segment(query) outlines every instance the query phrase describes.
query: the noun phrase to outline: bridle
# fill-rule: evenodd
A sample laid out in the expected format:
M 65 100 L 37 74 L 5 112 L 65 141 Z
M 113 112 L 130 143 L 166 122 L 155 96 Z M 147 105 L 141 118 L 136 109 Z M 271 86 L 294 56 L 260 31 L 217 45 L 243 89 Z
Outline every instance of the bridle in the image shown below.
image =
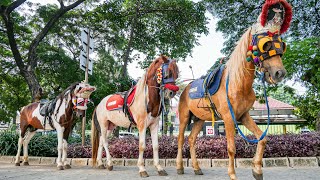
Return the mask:
M 265 60 L 267 60 L 272 57 L 278 55 L 282 56 L 285 53 L 286 49 L 286 44 L 282 41 L 278 31 L 272 33 L 268 31 L 268 32 L 257 34 L 252 35 L 252 39 L 251 43 L 248 48 L 247 55 L 247 59 L 246 57 L 247 62 L 251 62 L 251 60 L 260 72 L 265 71 L 263 67 L 263 63 L 261 63 Z

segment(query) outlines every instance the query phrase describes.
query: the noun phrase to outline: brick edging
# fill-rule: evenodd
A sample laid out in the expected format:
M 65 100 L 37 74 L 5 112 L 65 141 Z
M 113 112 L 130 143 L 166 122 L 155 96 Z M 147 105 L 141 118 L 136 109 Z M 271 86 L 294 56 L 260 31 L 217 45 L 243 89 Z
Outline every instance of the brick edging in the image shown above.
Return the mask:
M 278 157 L 276 158 L 263 158 L 263 167 L 320 167 L 320 157 Z M 228 159 L 198 159 L 199 164 L 201 168 L 220 167 L 228 167 Z M 42 164 L 51 165 L 55 164 L 56 158 L 54 157 L 35 157 L 31 156 L 29 159 L 29 164 Z M 92 162 L 91 158 L 67 158 L 71 165 L 76 166 L 92 166 Z M 114 165 L 119 166 L 136 166 L 137 162 L 137 159 L 129 159 L 113 158 Z M 247 168 L 252 166 L 252 158 L 235 158 L 235 167 L 240 168 Z M 160 164 L 164 167 L 176 167 L 176 159 L 160 159 Z M 14 163 L 15 157 L 13 156 L 0 156 L 0 163 L 3 162 L 10 163 Z M 192 167 L 192 163 L 191 159 L 184 158 L 183 161 L 185 167 Z M 145 166 L 153 166 L 153 159 L 145 159 Z M 103 160 L 105 161 L 105 157 Z

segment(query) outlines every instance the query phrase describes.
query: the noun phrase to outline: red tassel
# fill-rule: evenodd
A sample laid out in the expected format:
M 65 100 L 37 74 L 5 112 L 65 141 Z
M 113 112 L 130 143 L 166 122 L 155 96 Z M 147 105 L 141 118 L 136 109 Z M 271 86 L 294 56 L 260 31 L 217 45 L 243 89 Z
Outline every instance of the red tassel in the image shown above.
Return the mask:
M 172 91 L 176 91 L 175 92 L 179 90 L 179 87 L 173 84 L 165 84 L 164 87 Z
M 292 18 L 292 8 L 290 4 L 285 0 L 266 0 L 266 1 L 262 8 L 261 21 L 261 25 L 264 27 L 267 19 L 268 11 L 269 7 L 277 3 L 281 3 L 284 6 L 285 10 L 285 15 L 283 23 L 281 27 L 280 32 L 281 34 L 287 31 L 290 25 Z

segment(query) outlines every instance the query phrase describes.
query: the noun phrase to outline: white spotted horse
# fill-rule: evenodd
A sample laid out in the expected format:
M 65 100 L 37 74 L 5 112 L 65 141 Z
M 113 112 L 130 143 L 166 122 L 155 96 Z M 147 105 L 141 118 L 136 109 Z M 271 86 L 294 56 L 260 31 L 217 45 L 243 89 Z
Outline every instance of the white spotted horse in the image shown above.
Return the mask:
M 20 166 L 20 155 L 22 144 L 23 146 L 23 165 L 29 165 L 28 160 L 28 145 L 31 139 L 35 134 L 39 130 L 56 130 L 57 132 L 58 144 L 57 148 L 58 152 L 57 163 L 57 168 L 60 170 L 67 169 L 71 168 L 67 161 L 67 139 L 72 129 L 72 127 L 75 122 L 74 113 L 79 117 L 85 116 L 85 110 L 87 109 L 87 105 L 90 95 L 96 88 L 85 83 L 75 83 L 71 85 L 60 94 L 53 100 L 45 103 L 35 102 L 23 107 L 22 108 L 18 117 L 20 120 L 20 130 L 18 144 L 18 149 L 15 162 L 15 166 Z
M 178 76 L 178 68 L 175 60 L 171 60 L 166 57 L 161 55 L 160 57 L 156 58 L 148 68 L 146 73 L 137 83 L 133 90 L 128 91 L 128 92 L 124 99 L 120 94 L 109 95 L 100 102 L 94 111 L 92 123 L 92 158 L 94 166 L 98 165 L 98 168 L 104 169 L 105 167 L 102 161 L 102 150 L 105 149 L 107 158 L 107 169 L 112 171 L 113 167 L 111 156 L 108 149 L 108 137 L 116 126 L 128 128 L 132 125 L 137 127 L 139 132 L 139 156 L 137 165 L 138 165 L 141 178 L 142 177 L 149 177 L 144 166 L 143 154 L 146 147 L 146 130 L 149 126 L 151 135 L 153 151 L 154 164 L 160 176 L 167 176 L 166 172 L 159 163 L 158 142 L 159 116 L 163 107 L 163 98 L 172 98 L 180 88 L 174 84 Z

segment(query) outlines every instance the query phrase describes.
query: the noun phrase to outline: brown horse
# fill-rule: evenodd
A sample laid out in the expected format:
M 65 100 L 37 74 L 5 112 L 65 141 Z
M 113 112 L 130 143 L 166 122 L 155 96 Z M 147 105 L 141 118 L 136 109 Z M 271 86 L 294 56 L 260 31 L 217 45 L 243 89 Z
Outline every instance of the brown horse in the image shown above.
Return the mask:
M 23 107 L 20 112 L 19 119 L 20 117 L 20 136 L 18 142 L 18 149 L 15 162 L 15 166 L 20 166 L 20 155 L 22 144 L 23 146 L 23 155 L 24 153 L 23 164 L 25 165 L 29 165 L 28 160 L 28 146 L 29 142 L 38 130 L 51 130 L 55 129 L 57 131 L 58 143 L 58 151 L 57 166 L 59 170 L 71 168 L 67 161 L 67 139 L 72 129 L 74 123 L 73 113 L 75 112 L 77 116 L 81 116 L 85 115 L 86 105 L 91 93 L 95 91 L 95 87 L 89 85 L 84 83 L 74 83 L 65 90 L 60 94 L 52 101 L 48 102 L 44 104 L 36 102 Z
M 273 16 L 264 15 L 258 17 L 268 17 L 268 23 L 264 26 L 259 22 L 250 28 L 244 33 L 230 57 L 222 74 L 221 84 L 216 93 L 210 96 L 218 113 L 224 121 L 227 140 L 227 147 L 229 159 L 228 172 L 230 179 L 237 179 L 234 167 L 234 159 L 236 151 L 234 138 L 235 132 L 235 124 L 228 106 L 228 98 L 234 111 L 235 120 L 240 122 L 254 134 L 259 140 L 256 153 L 253 159 L 253 174 L 256 179 L 263 179 L 262 166 L 262 160 L 263 154 L 266 144 L 266 139 L 262 137 L 262 132 L 250 116 L 249 111 L 255 100 L 255 93 L 252 86 L 255 78 L 255 64 L 260 71 L 265 72 L 265 80 L 271 84 L 280 82 L 284 77 L 286 73 L 280 56 L 285 52 L 285 45 L 281 40 L 279 32 L 284 32 L 289 26 L 292 14 L 290 5 L 284 0 L 281 0 L 274 3 L 268 4 L 267 11 L 268 12 L 268 7 L 272 7 L 269 11 L 275 11 L 274 14 L 284 14 L 282 21 L 275 21 Z M 203 174 L 197 162 L 195 144 L 197 135 L 201 130 L 205 120 L 212 120 L 211 106 L 204 97 L 199 99 L 190 99 L 189 94 L 191 85 L 189 84 L 181 94 L 178 108 L 179 112 L 179 119 L 180 123 L 178 141 L 178 152 L 176 161 L 178 174 L 183 174 L 184 170 L 182 158 L 182 149 L 184 142 L 184 135 L 185 129 L 189 122 L 192 115 L 196 117 L 190 134 L 187 141 L 189 141 L 192 166 L 196 175 L 201 175 Z M 199 104 L 209 107 L 207 108 L 199 108 Z M 274 22 L 279 22 L 284 24 L 271 24 Z M 228 90 L 226 82 L 229 77 Z
M 113 168 L 111 156 L 108 149 L 108 141 L 107 137 L 111 134 L 114 128 L 118 126 L 129 128 L 131 125 L 135 125 L 138 129 L 139 133 L 139 158 L 137 163 L 141 177 L 149 177 L 144 166 L 143 154 L 146 147 L 146 130 L 149 126 L 152 140 L 154 164 L 160 176 L 164 176 L 168 174 L 166 172 L 159 163 L 158 142 L 159 116 L 161 112 L 161 108 L 163 105 L 163 98 L 173 98 L 179 88 L 175 85 L 175 81 L 178 77 L 178 68 L 175 61 L 171 60 L 164 56 L 160 56 L 153 61 L 146 73 L 138 82 L 136 86 L 134 100 L 128 104 L 129 111 L 132 116 L 125 114 L 122 109 L 123 103 L 123 99 L 119 94 L 106 96 L 96 108 L 93 116 L 92 125 L 92 158 L 94 167 L 98 162 L 98 168 L 105 168 L 102 162 L 102 150 L 105 149 L 107 158 L 107 166 L 108 170 L 112 170 Z M 118 107 L 117 99 L 121 101 Z M 107 109 L 113 105 L 114 109 Z M 130 92 L 128 97 L 132 97 Z M 129 120 L 131 116 L 133 119 Z

